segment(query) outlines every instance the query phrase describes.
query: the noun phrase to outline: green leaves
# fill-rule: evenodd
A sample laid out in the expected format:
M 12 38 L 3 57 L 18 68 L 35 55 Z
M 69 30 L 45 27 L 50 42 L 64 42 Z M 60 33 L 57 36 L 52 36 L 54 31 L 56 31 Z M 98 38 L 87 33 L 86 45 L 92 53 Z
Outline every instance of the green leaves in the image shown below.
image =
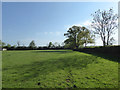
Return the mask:
M 29 47 L 34 48 L 36 47 L 35 44 L 34 40 L 32 40 L 29 45 Z
M 76 48 L 77 48 L 84 45 L 85 43 L 85 47 L 88 43 L 94 43 L 94 35 L 92 35 L 92 34 L 87 28 L 83 26 L 84 27 L 77 26 L 73 26 L 70 28 L 68 29 L 70 30 L 66 31 L 68 32 L 63 35 L 68 37 L 67 38 L 64 42 L 66 45 L 64 46 L 67 46 L 73 49 Z

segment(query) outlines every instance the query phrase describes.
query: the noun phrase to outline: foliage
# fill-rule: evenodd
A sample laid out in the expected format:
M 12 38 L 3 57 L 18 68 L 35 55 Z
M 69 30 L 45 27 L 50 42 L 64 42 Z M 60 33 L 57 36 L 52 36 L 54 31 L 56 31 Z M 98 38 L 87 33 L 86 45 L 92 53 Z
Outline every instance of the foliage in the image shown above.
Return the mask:
M 9 44 L 7 44 L 7 48 L 10 48 L 12 46 Z
M 67 38 L 64 42 L 66 45 L 67 43 L 69 47 L 70 45 L 70 48 L 74 48 L 72 49 L 77 48 L 78 48 L 77 36 L 80 31 L 80 28 L 82 27 L 77 26 L 73 26 L 70 28 L 69 29 L 67 32 L 67 33 L 64 34 L 64 36 L 67 36 L 68 40 Z
M 87 44 L 90 43 L 94 43 L 94 39 L 95 37 L 86 27 L 82 27 L 81 30 L 78 35 L 78 43 L 81 45 L 85 44 L 85 48 Z
M 55 42 L 54 45 L 56 48 L 60 48 L 61 47 L 59 43 L 57 42 Z
M 118 27 L 117 20 L 118 19 L 117 14 L 115 14 L 113 13 L 113 9 L 109 9 L 107 12 L 106 10 L 102 11 L 100 9 L 93 14 L 91 15 L 93 16 L 92 27 L 94 29 L 94 33 L 100 35 L 101 39 L 103 42 L 103 46 L 109 45 L 110 39 L 111 38 L 113 37 L 111 37 L 116 28 Z
M 3 41 L 2 43 L 2 47 L 5 47 L 6 45 Z
M 0 47 L 2 47 L 2 41 L 0 39 Z
M 58 49 L 56 48 L 61 48 L 63 46 L 59 46 L 61 45 L 57 42 L 54 43 L 54 44 L 51 42 L 49 42 L 48 47 L 48 49 L 54 48 Z
M 94 35 L 92 35 L 92 33 L 85 27 L 76 26 L 72 26 L 71 28 L 68 29 L 70 30 L 66 31 L 68 32 L 63 35 L 68 37 L 67 38 L 64 42 L 66 44 L 65 47 L 69 47 L 73 49 L 77 48 L 84 45 L 82 44 L 85 44 L 85 46 L 89 43 L 94 43 Z
M 14 49 L 18 46 L 14 45 L 10 47 L 13 48 L 14 48 Z
M 52 42 L 49 42 L 48 48 L 52 48 L 53 45 Z
M 5 43 L 0 40 L 0 47 L 5 47 L 7 45 Z
M 32 40 L 29 45 L 30 48 L 36 48 L 34 40 Z

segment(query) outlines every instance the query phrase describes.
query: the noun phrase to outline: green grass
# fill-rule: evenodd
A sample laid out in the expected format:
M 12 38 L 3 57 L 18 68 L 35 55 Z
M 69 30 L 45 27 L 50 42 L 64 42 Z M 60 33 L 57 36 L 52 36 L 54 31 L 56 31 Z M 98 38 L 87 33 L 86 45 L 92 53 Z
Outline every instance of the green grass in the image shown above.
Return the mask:
M 70 50 L 29 50 L 27 51 L 3 51 L 2 56 L 3 54 L 3 58 L 2 65 L 3 65 L 2 82 L 3 88 L 118 88 L 118 62 L 115 62 L 99 57 L 93 55 L 80 52 L 78 52 Z

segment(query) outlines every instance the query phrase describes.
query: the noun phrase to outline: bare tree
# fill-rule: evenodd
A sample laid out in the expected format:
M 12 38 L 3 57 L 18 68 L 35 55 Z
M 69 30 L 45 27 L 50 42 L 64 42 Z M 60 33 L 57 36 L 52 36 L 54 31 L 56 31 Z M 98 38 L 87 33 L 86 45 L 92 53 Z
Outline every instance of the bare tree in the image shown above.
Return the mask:
M 94 30 L 94 32 L 95 34 L 99 34 L 103 43 L 103 46 L 109 45 L 110 39 L 114 37 L 111 37 L 113 33 L 113 32 L 118 26 L 117 21 L 118 17 L 116 13 L 115 15 L 113 12 L 113 9 L 109 9 L 107 12 L 106 10 L 100 11 L 100 9 L 97 11 L 93 14 L 92 13 L 93 18 L 92 23 L 92 27 Z
M 20 44 L 20 41 L 17 41 L 17 45 L 19 48 Z

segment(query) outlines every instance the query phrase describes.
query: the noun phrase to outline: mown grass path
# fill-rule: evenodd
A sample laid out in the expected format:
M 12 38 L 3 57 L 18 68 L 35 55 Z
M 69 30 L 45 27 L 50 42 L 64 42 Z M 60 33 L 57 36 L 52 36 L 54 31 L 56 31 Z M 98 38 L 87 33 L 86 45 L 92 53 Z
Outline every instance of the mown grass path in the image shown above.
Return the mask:
M 2 66 L 3 64 L 2 72 L 3 70 L 2 77 L 3 81 L 2 79 L 3 88 L 50 88 L 117 88 L 118 86 L 118 63 L 99 57 L 93 55 L 80 52 L 78 52 L 70 50 L 29 50 L 27 51 L 3 51 L 2 55 L 3 57 Z

